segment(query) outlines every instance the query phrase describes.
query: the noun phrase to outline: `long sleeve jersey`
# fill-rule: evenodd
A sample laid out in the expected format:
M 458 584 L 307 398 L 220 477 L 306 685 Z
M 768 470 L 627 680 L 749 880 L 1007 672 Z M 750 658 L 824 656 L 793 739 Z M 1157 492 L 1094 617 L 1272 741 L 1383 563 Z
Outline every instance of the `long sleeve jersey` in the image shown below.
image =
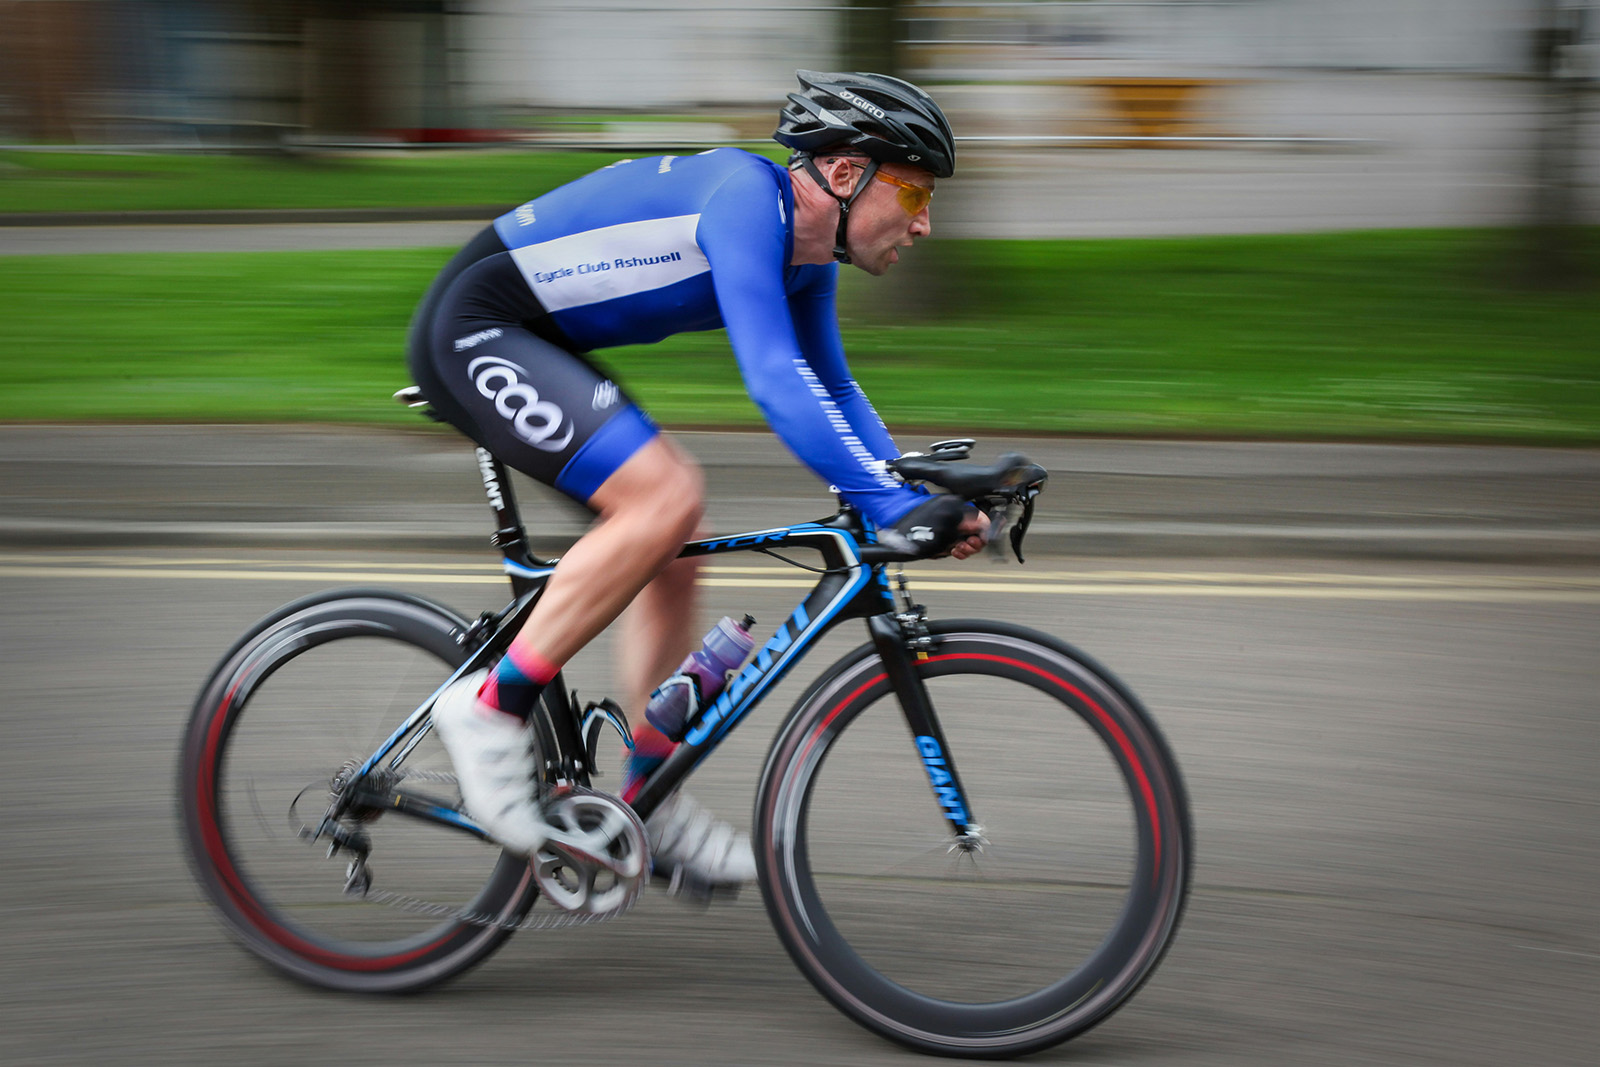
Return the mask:
M 664 156 L 619 162 L 537 198 L 499 217 L 493 224 L 540 306 L 580 351 L 655 342 L 675 333 L 726 328 L 746 388 L 776 434 L 799 459 L 878 524 L 890 525 L 925 498 L 884 471 L 883 462 L 900 454 L 878 415 L 849 372 L 836 317 L 837 264 L 792 266 L 794 201 L 789 172 L 763 157 L 728 147 L 690 156 Z

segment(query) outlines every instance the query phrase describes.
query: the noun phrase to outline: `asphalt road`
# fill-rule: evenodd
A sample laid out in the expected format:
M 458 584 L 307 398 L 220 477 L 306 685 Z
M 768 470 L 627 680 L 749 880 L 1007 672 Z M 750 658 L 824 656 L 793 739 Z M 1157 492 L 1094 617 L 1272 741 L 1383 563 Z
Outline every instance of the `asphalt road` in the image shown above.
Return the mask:
M 1364 562 L 1037 559 L 1024 571 L 944 564 L 917 579 L 935 614 L 1001 616 L 1063 635 L 1115 669 L 1150 704 L 1181 759 L 1194 803 L 1199 853 L 1191 907 L 1174 948 L 1150 984 L 1116 1018 L 1041 1062 L 1216 1065 L 1320 1064 L 1575 1065 L 1593 1062 L 1600 960 L 1592 897 L 1600 868 L 1600 820 L 1591 766 L 1600 741 L 1593 705 L 1600 640 L 1600 574 L 1591 568 Z M 10 814 L 0 834 L 6 865 L 0 884 L 0 1063 L 502 1063 L 559 1058 L 598 1063 L 873 1064 L 913 1060 L 839 1016 L 799 976 L 773 937 L 756 895 L 704 912 L 652 895 L 632 914 L 603 928 L 519 936 L 483 966 L 447 987 L 409 999 L 363 999 L 319 993 L 277 978 L 230 944 L 193 887 L 178 850 L 171 797 L 177 739 L 197 685 L 231 637 L 280 602 L 327 585 L 380 582 L 438 597 L 468 611 L 497 603 L 502 589 L 483 556 L 157 549 L 117 553 L 13 548 L 0 557 L 0 799 Z M 700 798 L 745 824 L 760 758 L 796 681 L 732 737 L 693 785 Z M 716 572 L 706 608 L 778 618 L 796 594 L 760 573 Z M 968 938 L 998 956 L 1028 937 L 998 911 Z M 586 693 L 605 690 L 605 639 L 570 675 Z M 1013 745 L 1018 776 L 1051 775 L 1025 736 Z

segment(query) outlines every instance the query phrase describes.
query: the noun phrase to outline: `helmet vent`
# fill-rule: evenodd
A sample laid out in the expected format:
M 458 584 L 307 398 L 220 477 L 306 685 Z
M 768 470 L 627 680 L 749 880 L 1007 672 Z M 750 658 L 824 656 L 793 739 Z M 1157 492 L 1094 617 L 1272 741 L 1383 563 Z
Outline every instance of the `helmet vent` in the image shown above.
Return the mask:
M 812 153 L 845 144 L 880 162 L 914 162 L 942 179 L 954 173 L 956 149 L 947 118 L 929 95 L 908 82 L 884 75 L 861 72 L 829 73 L 803 70 L 797 72 L 802 92 L 788 94 L 789 105 L 782 109 L 775 140 L 797 152 Z

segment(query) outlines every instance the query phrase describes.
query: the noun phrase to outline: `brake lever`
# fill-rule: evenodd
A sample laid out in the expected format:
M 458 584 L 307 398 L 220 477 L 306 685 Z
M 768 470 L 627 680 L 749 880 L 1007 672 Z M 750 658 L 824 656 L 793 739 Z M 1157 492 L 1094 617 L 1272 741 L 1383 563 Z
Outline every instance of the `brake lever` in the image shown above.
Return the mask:
M 990 519 L 990 526 L 985 547 L 986 552 L 997 561 L 1005 561 L 1004 538 L 1017 517 L 1018 505 L 1014 500 L 995 500 L 988 507 L 980 506 Z
M 1027 490 L 1020 516 L 1009 529 L 1011 546 L 1019 564 L 1025 562 L 1021 546 L 1025 535 L 1033 517 L 1035 501 L 1040 489 L 1034 487 Z

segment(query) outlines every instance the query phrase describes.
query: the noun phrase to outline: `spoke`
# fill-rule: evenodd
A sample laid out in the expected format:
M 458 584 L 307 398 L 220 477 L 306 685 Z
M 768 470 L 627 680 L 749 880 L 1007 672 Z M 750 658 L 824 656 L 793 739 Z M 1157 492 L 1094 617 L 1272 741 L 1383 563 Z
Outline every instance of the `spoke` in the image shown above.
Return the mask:
M 264 833 L 270 838 L 275 840 L 279 839 L 277 831 L 273 830 L 261 806 L 255 787 L 255 780 L 253 776 L 245 779 L 245 787 L 251 806 Z

